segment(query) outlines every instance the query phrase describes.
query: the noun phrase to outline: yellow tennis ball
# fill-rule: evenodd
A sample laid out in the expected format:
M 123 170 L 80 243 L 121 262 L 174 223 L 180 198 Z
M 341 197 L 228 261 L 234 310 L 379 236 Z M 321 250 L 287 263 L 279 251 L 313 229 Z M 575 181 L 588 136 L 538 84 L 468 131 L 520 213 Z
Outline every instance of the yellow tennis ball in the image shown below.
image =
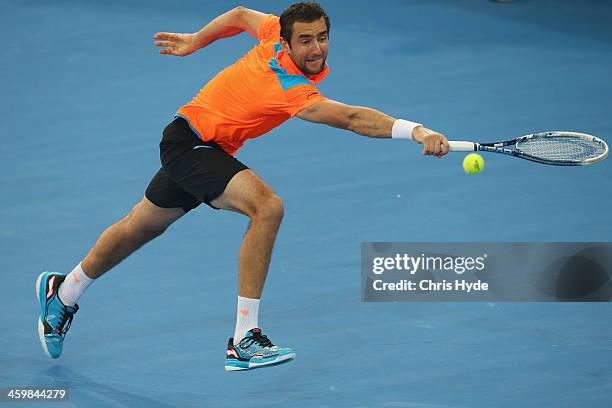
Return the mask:
M 483 157 L 476 153 L 471 153 L 464 157 L 463 164 L 464 171 L 470 174 L 474 174 L 479 173 L 484 170 L 485 163 Z

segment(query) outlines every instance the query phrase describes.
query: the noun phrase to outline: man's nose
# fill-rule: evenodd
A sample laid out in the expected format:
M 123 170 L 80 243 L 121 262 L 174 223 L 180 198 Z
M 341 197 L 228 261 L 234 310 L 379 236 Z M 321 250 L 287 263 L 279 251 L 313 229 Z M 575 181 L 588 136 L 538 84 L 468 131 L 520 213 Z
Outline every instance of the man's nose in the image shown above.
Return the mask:
M 317 54 L 321 54 L 322 51 L 321 46 L 318 41 L 314 41 L 313 40 L 312 45 L 313 43 L 312 48 L 311 50 Z

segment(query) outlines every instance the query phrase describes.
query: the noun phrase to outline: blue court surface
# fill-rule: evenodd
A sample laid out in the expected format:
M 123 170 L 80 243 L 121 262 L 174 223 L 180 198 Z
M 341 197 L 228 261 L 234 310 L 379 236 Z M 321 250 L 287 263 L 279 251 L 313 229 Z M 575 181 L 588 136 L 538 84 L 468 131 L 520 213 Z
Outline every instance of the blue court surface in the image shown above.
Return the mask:
M 3 0 L 0 5 L 2 39 L 1 73 L 0 252 L 2 262 L 0 334 L 0 387 L 68 387 L 71 401 L 31 406 L 122 407 L 605 407 L 612 406 L 612 309 L 609 303 L 361 303 L 360 250 L 363 241 L 424 242 L 612 242 L 612 160 L 582 168 L 545 166 L 500 155 L 485 155 L 487 169 L 480 175 L 464 174 L 461 153 L 437 159 L 420 155 L 420 147 L 410 142 L 371 139 L 294 118 L 263 137 L 249 142 L 236 156 L 263 177 L 284 200 L 286 209 L 261 306 L 260 324 L 275 343 L 296 349 L 297 360 L 277 367 L 228 374 L 223 370 L 225 346 L 235 323 L 238 248 L 248 220 L 243 216 L 201 206 L 92 285 L 82 298 L 61 358 L 53 361 L 42 352 L 36 330 L 38 311 L 33 282 L 42 270 L 69 272 L 84 256 L 103 229 L 123 216 L 138 201 L 159 165 L 158 146 L 162 131 L 178 107 L 189 101 L 206 81 L 256 44 L 248 34 L 222 40 L 187 58 L 158 55 L 151 38 L 156 31 L 192 32 L 234 5 L 223 1 L 83 1 Z M 493 141 L 545 130 L 579 130 L 611 141 L 612 4 L 608 1 L 524 0 L 502 3 L 485 0 L 331 1 L 322 2 L 332 21 L 329 58 L 330 74 L 319 86 L 324 95 L 350 104 L 372 106 L 395 116 L 419 121 L 455 140 Z M 246 1 L 244 6 L 279 15 L 290 2 Z M 30 405 L 0 402 L 0 407 Z

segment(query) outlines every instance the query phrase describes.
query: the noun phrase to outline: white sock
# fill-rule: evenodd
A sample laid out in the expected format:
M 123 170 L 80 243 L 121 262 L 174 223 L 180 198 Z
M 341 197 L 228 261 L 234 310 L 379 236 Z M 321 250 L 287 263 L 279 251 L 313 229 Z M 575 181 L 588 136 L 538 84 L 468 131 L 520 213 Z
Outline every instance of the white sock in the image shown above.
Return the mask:
M 238 296 L 237 314 L 237 318 L 233 340 L 234 345 L 237 345 L 245 336 L 248 331 L 254 328 L 258 328 L 258 312 L 260 299 L 252 299 Z
M 82 295 L 89 285 L 95 281 L 95 279 L 89 278 L 84 272 L 80 262 L 74 269 L 65 279 L 60 286 L 58 293 L 60 300 L 67 306 L 73 306 Z

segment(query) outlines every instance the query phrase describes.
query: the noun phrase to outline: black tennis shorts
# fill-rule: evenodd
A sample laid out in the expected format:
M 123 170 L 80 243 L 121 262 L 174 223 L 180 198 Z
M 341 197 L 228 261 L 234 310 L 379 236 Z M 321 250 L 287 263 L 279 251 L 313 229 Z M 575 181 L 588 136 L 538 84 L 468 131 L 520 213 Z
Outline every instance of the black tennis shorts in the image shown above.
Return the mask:
M 176 117 L 164 130 L 162 140 L 160 144 L 160 155 L 162 166 L 152 179 L 145 193 L 146 197 L 157 206 L 165 208 L 174 208 L 181 207 L 186 213 L 203 202 L 216 209 L 210 202 L 222 194 L 234 175 L 248 167 L 222 149 L 219 145 L 212 141 L 205 142 L 191 129 L 189 123 L 181 117 Z

